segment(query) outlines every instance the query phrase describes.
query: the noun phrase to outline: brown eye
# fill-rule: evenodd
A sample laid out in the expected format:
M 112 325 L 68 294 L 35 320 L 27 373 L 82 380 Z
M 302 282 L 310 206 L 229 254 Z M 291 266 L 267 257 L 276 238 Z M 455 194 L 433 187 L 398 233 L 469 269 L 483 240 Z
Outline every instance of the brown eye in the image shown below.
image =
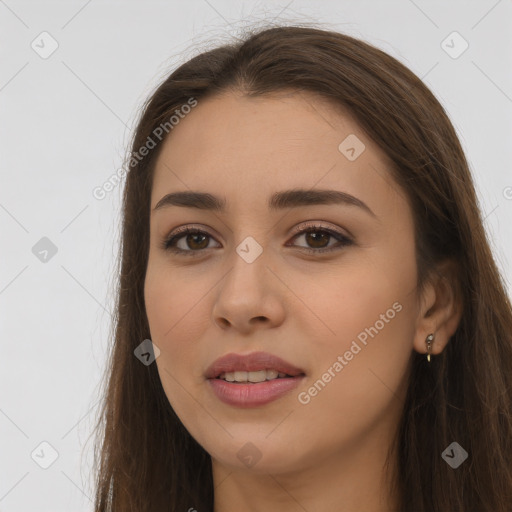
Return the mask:
M 340 249 L 353 243 L 348 237 L 341 233 L 321 226 L 308 226 L 307 228 L 301 231 L 294 236 L 293 241 L 303 236 L 307 246 L 297 246 L 301 249 L 312 253 L 317 253 L 328 252 L 333 250 Z M 335 239 L 339 243 L 329 246 L 328 244 L 331 239 Z
M 296 233 L 292 240 L 296 240 L 303 236 L 307 246 L 293 245 L 302 251 L 312 253 L 322 253 L 337 250 L 353 244 L 352 240 L 343 234 L 334 230 L 328 229 L 321 226 L 310 226 Z M 162 248 L 178 255 L 193 256 L 200 256 L 205 250 L 209 248 L 209 242 L 215 239 L 205 231 L 194 228 L 187 227 L 172 235 L 162 243 Z M 330 240 L 338 241 L 336 243 L 329 245 Z
M 163 249 L 176 253 L 194 256 L 208 248 L 209 240 L 213 238 L 207 233 L 197 229 L 187 228 L 182 230 L 178 233 L 163 241 Z
M 205 245 L 205 239 L 207 242 L 208 235 L 197 233 L 192 233 L 194 234 L 189 234 L 185 236 L 185 243 L 189 248 L 194 249 L 205 249 L 208 245 L 208 241 Z
M 333 236 L 324 231 L 308 231 L 305 235 L 305 239 L 308 244 L 315 248 L 323 248 L 327 246 L 328 242 Z

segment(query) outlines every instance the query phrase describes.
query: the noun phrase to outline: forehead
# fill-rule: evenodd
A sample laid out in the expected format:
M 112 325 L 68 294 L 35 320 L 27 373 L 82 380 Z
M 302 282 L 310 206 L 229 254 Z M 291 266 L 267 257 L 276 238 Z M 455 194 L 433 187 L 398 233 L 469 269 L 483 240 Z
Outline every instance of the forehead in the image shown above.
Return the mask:
M 377 145 L 363 132 L 351 115 L 340 107 L 314 95 L 293 92 L 251 98 L 238 93 L 229 93 L 199 101 L 197 106 L 176 125 L 165 141 L 156 164 L 153 184 L 152 209 L 163 194 L 176 190 L 200 189 L 228 199 L 229 203 L 258 207 L 275 191 L 293 188 L 336 188 L 352 194 L 368 197 L 380 187 L 397 188 L 386 170 L 387 158 Z M 348 159 L 340 149 L 346 140 L 360 144 L 359 151 L 364 148 L 355 160 Z

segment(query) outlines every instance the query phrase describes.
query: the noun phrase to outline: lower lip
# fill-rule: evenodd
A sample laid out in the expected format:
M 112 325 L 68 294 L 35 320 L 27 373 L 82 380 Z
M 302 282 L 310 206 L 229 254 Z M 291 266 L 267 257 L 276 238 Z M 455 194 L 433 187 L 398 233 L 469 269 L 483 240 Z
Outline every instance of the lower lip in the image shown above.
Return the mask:
M 280 378 L 264 382 L 247 384 L 228 382 L 217 378 L 208 380 L 216 396 L 223 402 L 229 405 L 245 408 L 260 406 L 278 399 L 293 390 L 298 386 L 305 376 L 301 376 L 286 378 Z

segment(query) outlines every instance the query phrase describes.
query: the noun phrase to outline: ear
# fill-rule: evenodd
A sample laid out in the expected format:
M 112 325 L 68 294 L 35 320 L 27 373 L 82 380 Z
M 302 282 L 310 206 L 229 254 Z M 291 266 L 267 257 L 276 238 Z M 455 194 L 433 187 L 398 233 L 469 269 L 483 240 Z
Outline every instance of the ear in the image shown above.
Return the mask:
M 420 298 L 420 303 L 416 326 L 414 342 L 414 348 L 418 353 L 427 354 L 426 338 L 430 334 L 435 334 L 431 347 L 431 354 L 435 355 L 442 352 L 458 328 L 462 315 L 462 300 L 459 287 L 458 266 L 453 260 L 446 260 L 433 271 L 433 276 L 426 285 L 424 292 Z

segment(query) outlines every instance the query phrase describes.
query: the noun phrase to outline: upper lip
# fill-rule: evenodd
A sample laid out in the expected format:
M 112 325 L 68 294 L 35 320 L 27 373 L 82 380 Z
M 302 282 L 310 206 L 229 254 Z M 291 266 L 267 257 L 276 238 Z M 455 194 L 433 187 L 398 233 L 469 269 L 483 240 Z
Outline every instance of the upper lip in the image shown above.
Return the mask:
M 254 352 L 246 355 L 231 353 L 227 354 L 214 361 L 208 368 L 205 374 L 206 378 L 211 379 L 216 378 L 225 372 L 244 371 L 257 371 L 265 369 L 273 369 L 291 376 L 296 376 L 306 373 L 301 369 L 296 367 L 277 356 L 264 352 Z

